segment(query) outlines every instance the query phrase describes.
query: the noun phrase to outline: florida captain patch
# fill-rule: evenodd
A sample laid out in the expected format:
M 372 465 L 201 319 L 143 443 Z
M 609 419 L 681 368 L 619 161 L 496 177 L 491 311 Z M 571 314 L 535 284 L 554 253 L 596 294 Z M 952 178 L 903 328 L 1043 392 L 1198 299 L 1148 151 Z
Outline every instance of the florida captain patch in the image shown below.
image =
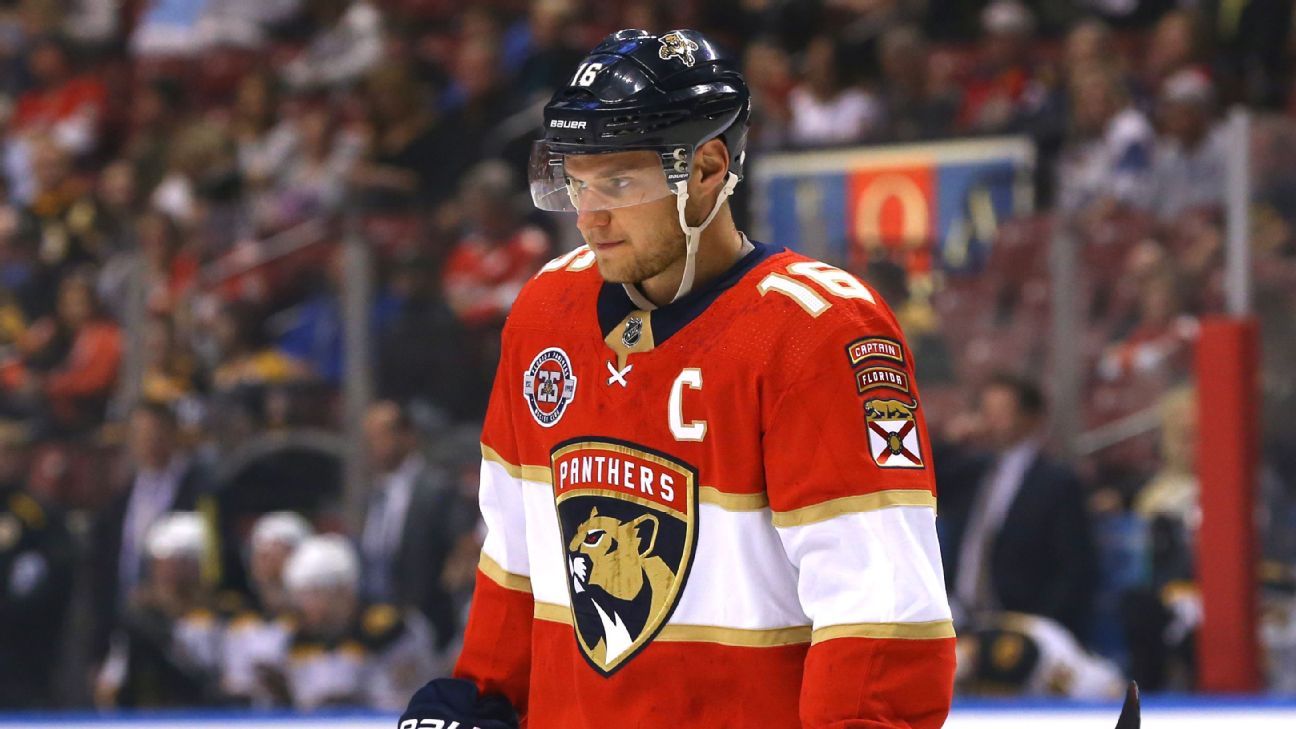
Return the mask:
M 573 372 L 570 359 L 563 349 L 552 347 L 544 350 L 535 357 L 524 374 L 523 393 L 535 421 L 543 427 L 551 427 L 558 422 L 575 396 L 577 379 Z
M 696 470 L 686 463 L 632 444 L 600 439 L 585 438 L 560 444 L 552 452 L 553 485 L 563 542 L 575 638 L 586 661 L 603 676 L 611 675 L 647 645 L 667 622 L 679 599 L 692 562 L 696 541 Z

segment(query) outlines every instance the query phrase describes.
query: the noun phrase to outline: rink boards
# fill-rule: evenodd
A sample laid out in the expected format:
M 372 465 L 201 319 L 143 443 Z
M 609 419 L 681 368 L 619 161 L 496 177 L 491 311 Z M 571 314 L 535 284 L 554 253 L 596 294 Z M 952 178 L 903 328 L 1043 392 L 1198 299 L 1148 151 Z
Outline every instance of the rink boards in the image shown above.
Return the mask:
M 164 727 L 255 729 L 396 729 L 396 717 L 384 714 L 354 713 L 313 716 L 282 714 L 247 714 L 216 712 L 162 712 L 127 716 L 100 716 L 87 713 L 0 715 L 0 728 L 19 727 L 58 729 L 160 729 Z M 1296 698 L 1260 700 L 1185 698 L 1181 699 L 1153 699 L 1145 703 L 1143 729 L 1289 729 L 1296 726 Z M 946 725 L 947 729 L 1112 729 L 1120 709 L 1117 705 L 1061 704 L 1035 701 L 1023 702 L 964 702 L 957 705 Z M 610 725 L 607 729 L 631 729 Z

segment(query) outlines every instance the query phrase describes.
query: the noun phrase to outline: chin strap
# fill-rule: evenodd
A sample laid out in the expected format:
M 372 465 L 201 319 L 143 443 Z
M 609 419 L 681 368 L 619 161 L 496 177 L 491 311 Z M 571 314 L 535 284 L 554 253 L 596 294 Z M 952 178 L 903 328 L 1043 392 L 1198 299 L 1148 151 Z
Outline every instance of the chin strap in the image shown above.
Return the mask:
M 724 186 L 720 191 L 712 209 L 703 222 L 697 226 L 689 226 L 685 213 L 686 204 L 688 199 L 687 179 L 676 183 L 677 210 L 679 222 L 686 237 L 686 255 L 684 272 L 678 289 L 672 300 L 672 303 L 687 295 L 693 287 L 696 269 L 696 260 L 702 232 L 715 218 L 724 202 L 733 192 L 739 181 L 739 176 L 730 171 Z
M 720 191 L 712 209 L 704 221 L 699 226 L 688 226 L 685 211 L 688 198 L 687 180 L 675 183 L 675 193 L 677 200 L 677 212 L 679 221 L 686 238 L 686 252 L 685 267 L 679 287 L 671 300 L 672 303 L 684 297 L 692 290 L 696 272 L 696 260 L 702 232 L 715 218 L 724 202 L 733 192 L 740 180 L 739 176 L 730 172 L 724 185 Z M 622 285 L 632 302 L 638 307 L 646 311 L 651 311 L 658 308 L 643 295 L 635 282 Z

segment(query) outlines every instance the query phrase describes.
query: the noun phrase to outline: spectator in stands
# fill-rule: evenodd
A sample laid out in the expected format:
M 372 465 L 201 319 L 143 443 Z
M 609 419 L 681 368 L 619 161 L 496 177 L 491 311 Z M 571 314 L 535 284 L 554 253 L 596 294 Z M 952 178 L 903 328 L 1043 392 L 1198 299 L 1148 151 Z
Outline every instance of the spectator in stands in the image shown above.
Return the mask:
M 135 169 L 128 160 L 119 158 L 106 164 L 99 176 L 94 194 L 95 211 L 94 226 L 95 234 L 99 239 L 97 246 L 105 270 L 99 281 L 99 290 L 102 296 L 105 292 L 120 292 L 124 296 L 123 290 L 106 283 L 107 271 L 115 262 L 120 270 L 115 274 L 118 279 L 127 277 L 136 243 L 134 224 L 136 218 L 142 211 L 142 198 L 139 191 Z M 112 307 L 114 302 L 105 298 Z
M 164 405 L 146 402 L 132 412 L 128 422 L 127 444 L 132 470 L 125 487 L 100 513 L 92 535 L 93 583 L 95 614 L 91 648 L 92 660 L 102 660 L 108 649 L 108 637 L 130 595 L 141 582 L 144 568 L 145 543 L 148 530 L 166 513 L 176 510 L 185 511 L 211 507 L 205 471 L 179 448 L 176 415 Z
M 421 452 L 418 434 L 406 411 L 399 404 L 386 400 L 370 407 L 365 420 L 366 446 L 373 469 L 371 494 L 360 541 L 363 564 L 363 596 L 370 602 L 387 603 L 420 611 L 433 627 L 436 650 L 444 650 L 458 633 L 457 619 L 451 599 L 442 586 L 442 573 L 446 560 L 461 535 L 474 527 L 473 517 L 462 510 L 458 494 L 447 474 L 431 466 Z
M 1115 44 L 1115 38 L 1109 26 L 1097 19 L 1088 19 L 1074 25 L 1066 37 L 1064 49 L 1064 70 L 1070 74 L 1092 68 L 1108 68 L 1120 72 L 1123 59 Z
M 444 289 L 449 304 L 465 327 L 498 329 L 523 286 L 552 254 L 549 237 L 543 230 L 522 220 L 518 208 L 519 187 L 510 168 L 499 160 L 486 160 L 473 169 L 463 181 L 460 194 L 466 232 L 453 248 L 445 264 Z
M 26 449 L 30 442 L 30 433 L 18 423 L 0 421 L 0 619 L 5 627 L 0 632 L 0 710 L 47 708 L 54 707 L 54 669 L 64 641 L 64 621 L 71 599 L 74 562 L 74 545 L 62 514 L 35 498 L 28 490 Z
M 983 34 L 983 62 L 966 84 L 958 121 L 960 128 L 973 133 L 1002 133 L 1016 128 L 1031 105 L 1037 103 L 1038 89 L 1034 88 L 1031 55 L 1035 32 L 1035 18 L 1029 9 L 1018 0 L 994 0 L 983 9 L 981 20 Z
M 826 147 L 858 143 L 877 134 L 883 121 L 881 104 L 873 95 L 849 83 L 845 76 L 839 41 L 828 35 L 814 37 L 805 51 L 802 67 L 802 81 L 789 94 L 790 121 L 789 140 L 796 147 Z
M 197 398 L 201 376 L 196 358 L 179 340 L 173 320 L 165 314 L 152 314 L 146 323 L 143 341 L 144 370 L 140 387 L 140 394 L 144 400 L 165 404 L 172 408 L 198 406 Z
M 1057 205 L 1063 213 L 1083 213 L 1100 217 L 1113 209 L 1123 206 L 1136 208 L 1147 204 L 1147 187 L 1154 143 L 1154 132 L 1146 117 L 1131 104 L 1124 88 L 1112 69 L 1089 68 L 1076 71 L 1070 81 L 1071 123 L 1070 138 L 1057 167 L 1058 191 Z
M 34 86 L 18 97 L 9 126 L 9 133 L 20 141 L 33 136 L 50 137 L 61 147 L 78 157 L 94 152 L 99 140 L 99 125 L 105 110 L 106 92 L 101 82 L 89 75 L 77 74 L 65 42 L 58 37 L 50 36 L 36 40 L 28 55 L 28 66 Z M 12 177 L 22 169 L 10 167 L 11 178 L 21 199 L 26 199 L 26 180 Z M 21 158 L 23 150 L 14 150 Z
M 1211 80 L 1198 70 L 1187 69 L 1170 76 L 1161 87 L 1158 103 L 1158 115 L 1161 129 L 1153 161 L 1150 202 L 1152 211 L 1163 221 L 1172 221 L 1193 210 L 1217 210 L 1223 206 L 1229 149 L 1223 131 L 1214 124 L 1215 93 Z
M 240 703 L 263 707 L 272 705 L 274 694 L 264 683 L 264 673 L 285 663 L 287 644 L 291 629 L 292 604 L 283 579 L 284 568 L 293 551 L 313 533 L 309 522 L 296 512 L 280 511 L 266 514 L 258 518 L 251 533 L 246 551 L 251 581 L 253 603 L 232 618 L 225 630 L 221 652 L 221 690 L 226 697 Z
M 394 712 L 404 706 L 413 692 L 436 674 L 426 625 L 420 613 L 384 604 L 363 604 L 359 596 L 359 561 L 351 544 L 338 534 L 308 537 L 293 553 L 285 567 L 284 579 L 295 608 L 296 620 L 282 682 L 295 709 L 308 711 L 330 706 L 365 706 Z
M 484 38 L 464 40 L 450 66 L 452 83 L 443 102 L 447 107 L 443 129 L 453 130 L 454 142 L 443 147 L 440 173 L 456 182 L 481 159 L 501 155 L 508 151 L 507 129 L 501 128 L 501 124 L 514 110 L 515 102 L 501 70 L 500 48 L 494 39 Z M 529 153 L 533 130 L 528 123 L 515 130 L 521 144 L 523 157 L 515 161 L 520 165 Z
M 294 132 L 298 142 L 294 151 L 284 162 L 282 173 L 276 183 L 275 228 L 281 228 L 306 219 L 332 216 L 340 211 L 346 192 L 346 182 L 361 150 L 360 141 L 343 129 L 334 111 L 327 106 L 319 105 L 306 108 L 297 115 Z
M 917 26 L 901 25 L 888 30 L 883 36 L 879 48 L 879 63 L 882 73 L 882 99 L 885 109 L 885 138 L 901 141 L 928 140 L 948 136 L 952 133 L 959 106 L 959 99 L 952 89 L 942 89 L 932 85 L 931 54 L 925 39 Z
M 305 49 L 288 63 L 283 72 L 284 79 L 291 86 L 300 90 L 345 88 L 361 80 L 381 59 L 383 47 L 382 17 L 377 8 L 364 0 L 306 0 L 305 4 L 309 20 L 316 32 Z
M 134 228 L 136 247 L 143 257 L 144 269 L 145 303 L 149 311 L 156 314 L 167 314 L 187 306 L 198 284 L 199 260 L 192 247 L 186 245 L 180 228 L 170 216 L 158 210 L 147 210 L 137 218 Z
M 212 558 L 210 526 L 200 513 L 181 511 L 163 515 L 148 531 L 145 545 L 148 561 L 142 582 L 130 597 L 112 634 L 110 651 L 96 679 L 94 703 L 99 707 L 149 708 L 202 705 L 214 702 L 217 697 L 222 620 L 213 613 L 212 581 L 205 573 L 205 563 Z
M 122 145 L 122 156 L 134 166 L 140 190 L 146 195 L 151 194 L 166 174 L 177 132 L 184 127 L 187 120 L 188 98 L 185 87 L 175 80 L 161 78 L 142 83 L 133 90 L 131 106 L 128 111 L 129 124 L 126 138 Z
M 447 199 L 453 190 L 454 173 L 446 165 L 443 146 L 443 130 L 450 128 L 437 122 L 427 91 L 410 66 L 388 63 L 374 71 L 364 83 L 365 107 L 369 113 L 369 141 L 366 158 L 353 168 L 350 179 L 368 207 L 385 210 L 407 210 L 422 206 L 435 206 Z M 458 133 L 465 130 L 456 130 L 455 144 L 462 143 Z
M 298 304 L 276 315 L 278 351 L 307 368 L 311 373 L 330 385 L 340 385 L 345 374 L 345 349 L 342 298 L 346 273 L 341 248 L 335 248 L 321 272 L 309 277 L 307 297 Z M 370 308 L 370 326 L 375 338 L 383 336 L 397 311 L 398 304 L 389 293 L 380 291 L 373 296 Z
M 442 422 L 479 418 L 483 414 L 489 386 L 483 373 L 472 367 L 470 355 L 459 346 L 446 346 L 447 342 L 463 342 L 463 327 L 440 293 L 439 272 L 429 256 L 408 254 L 395 260 L 387 282 L 388 297 L 395 305 L 391 318 L 378 337 L 378 396 L 434 413 L 432 420 Z
M 0 365 L 0 382 L 9 393 L 6 399 L 8 408 L 29 417 L 35 416 L 44 426 L 60 431 L 80 431 L 96 426 L 102 421 L 108 401 L 116 384 L 122 353 L 121 333 L 117 325 L 103 314 L 90 279 L 78 274 L 66 277 L 59 286 L 57 314 L 37 321 L 24 335 L 19 357 Z
M 525 41 L 517 55 L 521 58 L 511 84 L 521 103 L 537 100 L 547 100 L 553 91 L 564 86 L 570 79 L 571 69 L 577 66 L 582 57 L 582 50 L 571 42 L 571 27 L 578 5 L 570 0 L 536 0 L 530 4 Z
M 201 257 L 213 256 L 226 251 L 244 229 L 243 218 L 247 216 L 242 207 L 241 186 L 235 145 L 227 127 L 213 119 L 203 119 L 189 124 L 177 132 L 170 147 L 167 172 L 154 190 L 151 199 L 152 206 L 168 215 L 184 229 L 196 236 L 197 251 Z
M 1200 328 L 1195 317 L 1187 313 L 1184 301 L 1183 283 L 1178 270 L 1168 263 L 1140 280 L 1136 318 L 1117 331 L 1112 343 L 1107 346 L 1098 364 L 1097 373 L 1103 379 L 1113 381 L 1142 377 L 1166 380 L 1185 374 L 1190 364 L 1191 346 Z
M 44 277 L 43 283 L 52 293 L 61 278 L 71 271 L 85 265 L 98 263 L 104 255 L 99 234 L 95 227 L 96 207 L 92 189 L 84 179 L 74 174 L 71 154 L 52 137 L 31 137 L 28 141 L 31 157 L 32 189 L 29 201 L 23 212 L 23 224 L 20 235 L 31 236 L 35 241 Z
M 1043 453 L 1044 397 L 1031 381 L 1011 375 L 996 375 L 980 390 L 979 417 L 986 453 L 962 453 L 937 460 L 938 480 L 942 485 L 942 544 L 947 580 L 957 619 L 969 626 L 988 613 L 1005 610 L 1043 616 L 1059 622 L 1082 642 L 1087 638 L 1097 575 L 1096 557 L 1083 487 L 1073 470 Z
M 1160 17 L 1152 30 L 1145 58 L 1142 76 L 1142 90 L 1148 100 L 1162 93 L 1169 79 L 1183 71 L 1196 71 L 1203 74 L 1208 73 L 1203 64 L 1203 40 L 1199 17 L 1188 10 L 1171 10 Z
M 774 37 L 762 37 L 751 40 L 744 54 L 743 71 L 753 98 L 751 124 L 748 134 L 748 147 L 754 151 L 767 151 L 779 149 L 786 145 L 791 116 L 789 105 L 790 94 L 796 83 L 790 56 Z
M 238 164 L 245 183 L 255 190 L 269 186 L 282 175 L 298 142 L 298 129 L 281 105 L 279 82 L 273 75 L 263 71 L 249 73 L 239 82 L 231 123 L 232 133 L 236 144 Z
M 220 357 L 213 372 L 213 386 L 218 392 L 231 393 L 246 390 L 260 390 L 266 386 L 304 380 L 311 374 L 306 365 L 272 345 L 266 337 L 264 319 L 259 307 L 249 302 L 237 301 L 224 305 L 214 324 L 214 339 Z
M 1196 4 L 1201 10 L 1208 26 L 1213 29 L 1214 72 L 1228 103 L 1243 103 L 1266 108 L 1282 108 L 1289 100 L 1292 85 L 1291 70 L 1291 31 L 1295 10 L 1292 3 L 1283 0 L 1204 0 Z

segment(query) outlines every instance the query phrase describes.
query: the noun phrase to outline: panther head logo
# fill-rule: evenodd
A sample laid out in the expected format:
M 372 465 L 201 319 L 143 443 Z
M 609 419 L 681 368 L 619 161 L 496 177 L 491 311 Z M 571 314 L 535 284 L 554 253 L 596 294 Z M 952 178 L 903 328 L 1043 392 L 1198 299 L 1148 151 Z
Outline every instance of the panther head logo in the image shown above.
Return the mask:
M 695 64 L 694 52 L 699 50 L 699 45 L 695 42 L 684 37 L 677 32 L 673 32 L 662 36 L 659 40 L 662 46 L 659 50 L 659 57 L 663 60 L 669 60 L 673 58 L 679 58 L 686 66 L 691 67 Z
M 665 607 L 675 574 L 662 558 L 653 554 L 660 531 L 659 519 L 652 514 L 644 514 L 629 521 L 599 515 L 597 508 L 592 508 L 589 516 L 577 529 L 567 548 L 574 601 L 592 606 L 598 624 L 578 625 L 591 649 L 592 657 L 602 665 L 613 663 L 634 645 L 651 619 Z

